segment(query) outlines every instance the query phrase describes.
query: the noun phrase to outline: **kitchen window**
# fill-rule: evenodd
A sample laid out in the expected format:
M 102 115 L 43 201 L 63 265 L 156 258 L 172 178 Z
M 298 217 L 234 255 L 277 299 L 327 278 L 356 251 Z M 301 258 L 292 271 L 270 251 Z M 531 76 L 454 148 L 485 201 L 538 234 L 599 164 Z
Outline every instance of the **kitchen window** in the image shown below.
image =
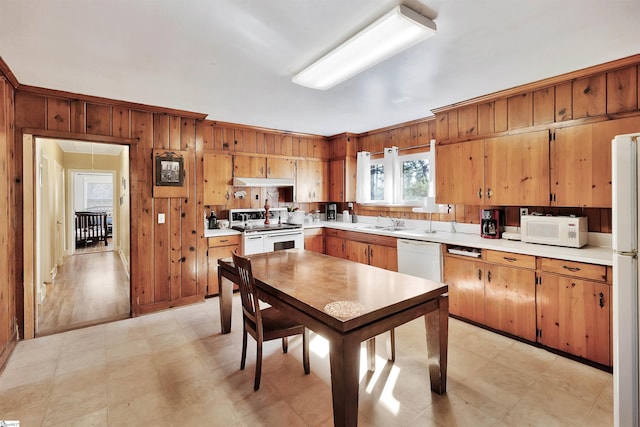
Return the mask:
M 392 193 L 387 189 L 387 196 L 385 200 L 385 158 L 370 160 L 370 202 L 375 203 L 413 205 L 421 205 L 425 197 L 434 196 L 435 176 L 435 164 L 433 152 L 429 151 L 410 155 L 398 156 L 397 169 L 390 179 L 399 181 L 398 185 L 392 185 Z M 389 168 L 389 161 L 386 168 Z

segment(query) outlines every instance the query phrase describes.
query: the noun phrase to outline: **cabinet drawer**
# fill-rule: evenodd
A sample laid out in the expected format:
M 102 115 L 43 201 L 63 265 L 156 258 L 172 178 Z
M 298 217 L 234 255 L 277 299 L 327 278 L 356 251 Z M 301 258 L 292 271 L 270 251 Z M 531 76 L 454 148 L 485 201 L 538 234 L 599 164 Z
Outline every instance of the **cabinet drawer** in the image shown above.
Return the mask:
M 208 240 L 208 247 L 215 247 L 235 245 L 240 245 L 240 235 L 227 235 L 229 236 L 209 237 Z
M 541 264 L 540 268 L 544 271 L 563 275 L 601 281 L 606 281 L 607 277 L 606 273 L 607 269 L 606 266 L 569 261 L 545 258 L 541 258 Z
M 346 234 L 347 233 L 343 230 L 329 228 L 325 228 L 325 236 L 332 237 L 345 238 Z
M 535 269 L 536 265 L 535 256 L 490 250 L 486 250 L 486 262 L 491 263 L 522 268 Z
M 397 247 L 397 240 L 395 237 L 372 234 L 360 232 L 352 232 L 350 231 L 346 233 L 346 239 L 349 240 L 372 244 L 383 246 L 393 247 L 393 248 Z
M 304 229 L 304 233 L 305 237 L 316 236 L 322 236 L 323 234 L 323 229 L 319 227 L 317 228 L 306 228 Z

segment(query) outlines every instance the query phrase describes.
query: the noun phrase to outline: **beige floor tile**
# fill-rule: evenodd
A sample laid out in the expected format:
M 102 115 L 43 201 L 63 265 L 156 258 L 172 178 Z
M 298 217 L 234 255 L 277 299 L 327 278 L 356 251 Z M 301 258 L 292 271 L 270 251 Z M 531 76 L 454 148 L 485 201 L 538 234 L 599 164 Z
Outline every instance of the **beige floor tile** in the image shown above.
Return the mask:
M 209 299 L 204 303 L 112 323 L 19 342 L 0 378 L 0 415 L 22 420 L 22 425 L 196 426 L 272 426 L 333 426 L 329 357 L 325 340 L 312 333 L 311 375 L 303 375 L 301 339 L 291 339 L 288 353 L 283 355 L 279 340 L 265 343 L 261 389 L 254 393 L 255 343 L 250 337 L 246 370 L 240 372 L 241 340 L 241 311 L 237 295 L 234 305 L 232 334 L 220 334 L 217 299 Z M 359 426 L 519 426 L 523 425 L 560 426 L 606 426 L 612 424 L 613 386 L 610 374 L 454 319 L 450 319 L 448 378 L 448 393 L 441 396 L 430 392 L 424 321 L 417 319 L 396 330 L 397 354 L 396 363 L 387 363 L 383 338 L 376 341 L 376 372 L 368 373 L 364 364 L 366 352 L 362 349 L 359 412 Z

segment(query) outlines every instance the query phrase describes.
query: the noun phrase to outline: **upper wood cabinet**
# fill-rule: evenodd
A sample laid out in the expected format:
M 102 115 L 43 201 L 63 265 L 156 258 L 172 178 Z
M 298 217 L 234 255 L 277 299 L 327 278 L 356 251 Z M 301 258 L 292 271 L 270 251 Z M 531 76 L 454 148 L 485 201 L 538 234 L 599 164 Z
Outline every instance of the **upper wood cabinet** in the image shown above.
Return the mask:
M 329 175 L 329 169 L 328 162 L 317 160 L 298 160 L 296 168 L 296 202 L 316 202 L 327 201 L 328 197 L 329 187 L 328 181 Z
M 535 132 L 436 146 L 436 192 L 437 202 L 443 204 L 488 205 L 516 205 L 542 206 L 549 204 L 549 142 L 548 131 Z
M 232 185 L 232 159 L 231 155 L 223 154 L 204 154 L 204 172 L 204 183 L 203 187 L 204 191 L 204 205 L 225 205 L 229 203 L 231 199 Z
M 549 204 L 549 134 L 547 130 L 543 131 L 492 138 L 485 140 L 485 174 L 484 204 L 510 206 L 543 206 Z
M 615 135 L 637 132 L 640 128 L 640 116 L 627 118 L 564 128 L 556 130 L 554 139 L 551 144 L 551 179 L 552 187 L 551 204 L 557 206 L 612 207 L 612 197 L 611 142 Z
M 355 201 L 356 185 L 356 159 L 352 157 L 347 157 L 343 159 L 330 160 L 329 165 L 329 197 L 331 202 L 342 202 Z
M 293 179 L 295 175 L 295 161 L 290 159 L 273 157 L 262 157 L 234 155 L 233 176 L 247 178 L 289 178 Z

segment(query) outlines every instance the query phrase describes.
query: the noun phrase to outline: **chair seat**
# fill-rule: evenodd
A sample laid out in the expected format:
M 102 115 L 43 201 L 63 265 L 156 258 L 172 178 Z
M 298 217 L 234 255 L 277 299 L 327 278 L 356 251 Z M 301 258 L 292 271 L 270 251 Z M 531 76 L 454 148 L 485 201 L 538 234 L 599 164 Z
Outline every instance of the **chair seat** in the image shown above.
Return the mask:
M 289 318 L 276 308 L 271 307 L 261 310 L 262 316 L 264 338 L 268 340 L 271 337 L 280 337 L 303 333 L 304 327 L 299 323 Z

